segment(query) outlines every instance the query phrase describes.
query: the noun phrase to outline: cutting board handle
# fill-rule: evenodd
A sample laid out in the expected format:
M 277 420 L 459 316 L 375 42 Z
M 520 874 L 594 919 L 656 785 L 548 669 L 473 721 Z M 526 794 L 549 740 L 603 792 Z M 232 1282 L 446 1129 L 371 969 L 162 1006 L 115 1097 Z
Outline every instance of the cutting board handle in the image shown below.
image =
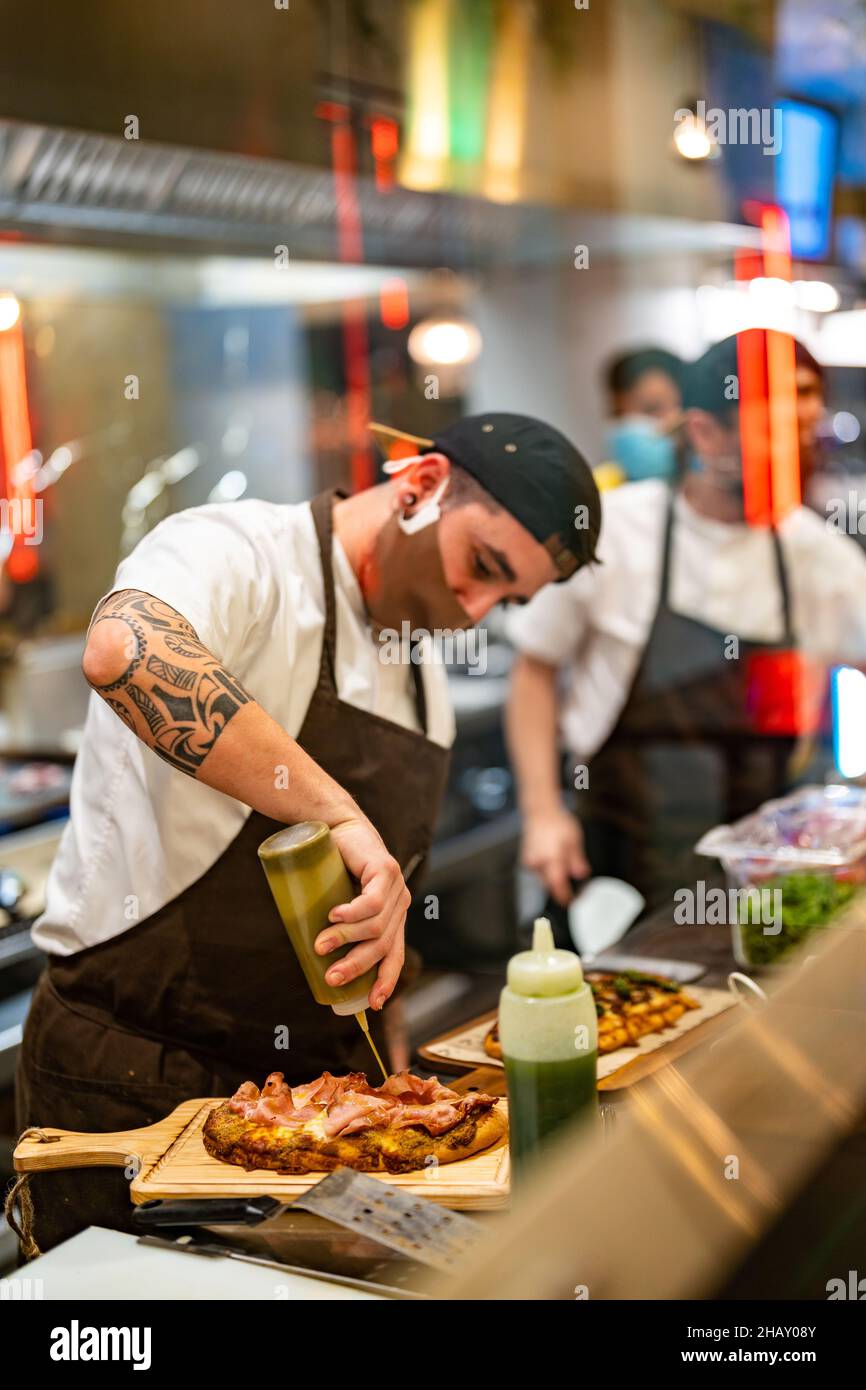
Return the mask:
M 16 1172 L 31 1172 L 74 1167 L 132 1167 L 134 1176 L 142 1166 L 152 1164 L 162 1156 L 199 1112 L 203 1105 L 213 1105 L 213 1100 L 199 1099 L 184 1102 L 163 1120 L 146 1127 L 110 1133 L 84 1133 L 44 1126 L 32 1127 L 24 1133 L 14 1151 L 13 1162 Z

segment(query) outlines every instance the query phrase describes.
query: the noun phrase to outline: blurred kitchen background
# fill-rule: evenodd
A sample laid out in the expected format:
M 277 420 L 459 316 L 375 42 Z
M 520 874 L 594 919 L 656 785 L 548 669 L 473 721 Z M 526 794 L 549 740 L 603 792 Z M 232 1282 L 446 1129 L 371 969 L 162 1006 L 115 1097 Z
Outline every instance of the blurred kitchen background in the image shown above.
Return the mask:
M 40 960 L 27 934 L 66 813 L 68 786 L 88 696 L 79 666 L 87 622 L 122 556 L 166 514 L 209 501 L 253 496 L 294 503 L 335 482 L 361 488 L 379 475 L 364 425 L 371 418 L 426 435 L 462 413 L 507 407 L 543 416 L 573 437 L 595 466 L 605 462 L 605 365 L 613 353 L 657 343 L 689 359 L 745 324 L 789 327 L 826 369 L 826 411 L 819 428 L 827 494 L 866 499 L 866 2 L 854 0 L 366 0 L 249 0 L 242 6 L 203 0 L 155 0 L 143 7 L 93 0 L 84 8 L 45 0 L 35 8 L 3 3 L 0 128 L 0 757 L 0 1172 L 10 1171 L 14 1055 Z M 500 721 L 510 655 L 493 617 L 486 675 L 451 672 L 459 734 L 427 890 L 440 896 L 439 920 L 415 916 L 410 936 L 429 967 L 409 1023 L 417 1040 L 467 1012 L 467 992 L 477 993 L 479 1013 L 497 996 L 501 964 L 542 894 L 517 868 L 518 821 Z M 736 264 L 760 243 L 760 210 L 781 205 L 790 217 L 794 282 L 736 277 Z M 700 114 L 711 108 L 783 110 L 782 150 L 715 142 Z

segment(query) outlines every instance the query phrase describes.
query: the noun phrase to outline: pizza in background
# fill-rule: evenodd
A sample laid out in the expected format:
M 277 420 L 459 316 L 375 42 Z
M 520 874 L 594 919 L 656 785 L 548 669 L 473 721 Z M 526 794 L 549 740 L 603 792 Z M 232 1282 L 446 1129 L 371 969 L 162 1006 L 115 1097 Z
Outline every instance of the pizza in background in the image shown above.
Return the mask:
M 697 1001 L 685 992 L 676 981 L 635 971 L 609 972 L 587 971 L 585 978 L 590 983 L 595 1001 L 598 1020 L 599 1053 L 609 1053 L 621 1047 L 635 1045 L 643 1035 L 671 1028 L 687 1011 L 701 1007 Z
M 682 989 L 678 983 L 664 977 L 644 974 L 636 971 L 606 972 L 589 970 L 584 975 L 593 992 L 598 1022 L 598 1049 L 600 1054 L 607 1054 L 623 1047 L 634 1046 L 642 1036 L 673 1026 L 686 1012 L 700 1007 L 699 1003 Z M 501 1061 L 503 1054 L 496 1021 L 484 1038 L 484 1049 L 489 1055 Z

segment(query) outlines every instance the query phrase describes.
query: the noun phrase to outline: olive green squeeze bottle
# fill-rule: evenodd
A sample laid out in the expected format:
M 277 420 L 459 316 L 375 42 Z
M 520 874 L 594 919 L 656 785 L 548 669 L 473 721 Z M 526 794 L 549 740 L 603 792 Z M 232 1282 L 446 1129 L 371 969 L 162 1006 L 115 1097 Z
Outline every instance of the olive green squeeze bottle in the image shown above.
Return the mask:
M 545 918 L 535 920 L 532 949 L 515 955 L 508 963 L 506 987 L 500 993 L 499 1032 L 508 1083 L 510 1147 L 515 1176 L 518 1180 L 530 1156 L 545 1139 L 578 1114 L 597 1112 L 597 1016 L 591 988 L 584 980 L 580 959 L 574 952 L 555 948 L 550 922 Z
M 329 926 L 329 914 L 336 905 L 350 901 L 356 895 L 353 885 L 327 825 L 320 821 L 309 821 L 286 827 L 268 838 L 259 846 L 258 853 L 280 916 L 315 1000 L 330 1007 L 339 1016 L 355 1015 L 385 1076 L 386 1072 L 370 1035 L 365 1012 L 378 971 L 375 966 L 360 976 L 340 986 L 326 982 L 326 973 L 355 943 L 346 943 L 324 957 L 315 951 L 315 938 Z

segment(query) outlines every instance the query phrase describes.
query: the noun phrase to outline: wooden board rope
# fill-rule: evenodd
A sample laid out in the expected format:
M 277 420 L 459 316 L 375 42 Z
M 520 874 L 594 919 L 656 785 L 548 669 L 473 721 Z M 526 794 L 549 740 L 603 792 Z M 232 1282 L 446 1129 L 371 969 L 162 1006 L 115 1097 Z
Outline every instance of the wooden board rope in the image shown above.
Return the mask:
M 7 1222 L 18 1238 L 20 1251 L 24 1260 L 29 1261 L 37 1257 L 42 1253 L 33 1236 L 33 1223 L 34 1211 L 32 1194 L 30 1188 L 30 1172 L 24 1172 L 16 1179 L 12 1180 L 6 1194 L 4 1204 L 4 1214 Z M 38 1127 L 29 1127 L 22 1131 L 18 1139 L 17 1144 L 29 1138 L 46 1143 L 57 1142 L 60 1136 L 50 1135 Z M 16 1201 L 19 1207 L 20 1219 L 15 1214 Z

